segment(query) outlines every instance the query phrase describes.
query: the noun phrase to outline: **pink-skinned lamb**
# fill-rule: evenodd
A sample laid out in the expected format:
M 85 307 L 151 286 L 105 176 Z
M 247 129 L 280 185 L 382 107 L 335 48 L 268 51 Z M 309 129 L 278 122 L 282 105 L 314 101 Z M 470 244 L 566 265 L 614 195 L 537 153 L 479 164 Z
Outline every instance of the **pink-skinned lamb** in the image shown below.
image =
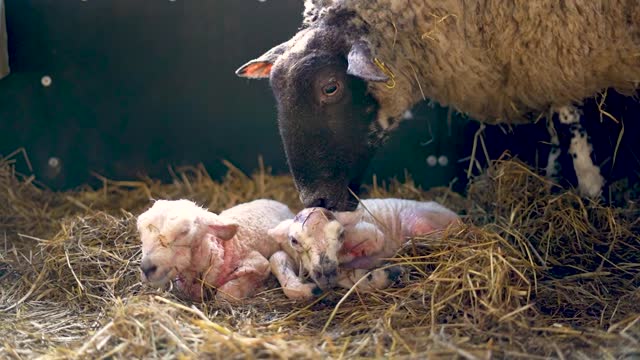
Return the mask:
M 405 242 L 410 238 L 442 230 L 451 224 L 459 221 L 459 215 L 434 201 L 424 202 L 402 199 L 364 199 L 354 212 L 331 212 L 323 208 L 307 208 L 298 213 L 295 218 L 285 220 L 269 231 L 269 235 L 283 246 L 283 251 L 276 252 L 270 259 L 272 269 L 287 296 L 294 299 L 307 299 L 333 286 L 350 287 L 357 283 L 361 289 L 379 289 L 389 286 L 401 271 L 396 267 L 380 267 L 386 258 L 392 258 Z M 307 273 L 316 284 L 303 281 L 299 275 L 301 270 Z M 360 280 L 372 269 L 370 277 Z
M 137 226 L 142 242 L 141 276 L 143 281 L 155 287 L 163 287 L 175 280 L 175 285 L 181 294 L 193 300 L 204 300 L 204 289 L 213 287 L 217 290 L 216 297 L 231 300 L 242 299 L 252 296 L 263 287 L 264 282 L 270 274 L 269 257 L 281 248 L 278 244 L 271 240 L 266 231 L 294 215 L 285 204 L 271 200 L 261 199 L 238 205 L 216 214 L 205 209 L 188 200 L 158 200 L 145 212 L 138 217 Z

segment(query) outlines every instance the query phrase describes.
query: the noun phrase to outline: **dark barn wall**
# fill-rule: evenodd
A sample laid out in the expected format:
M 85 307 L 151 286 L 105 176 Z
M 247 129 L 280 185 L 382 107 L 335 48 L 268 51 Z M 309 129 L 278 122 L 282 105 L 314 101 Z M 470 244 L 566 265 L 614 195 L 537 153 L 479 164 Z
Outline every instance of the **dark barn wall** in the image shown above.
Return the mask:
M 94 171 L 116 179 L 132 178 L 144 172 L 159 178 L 168 176 L 167 165 L 204 163 L 216 178 L 226 172 L 220 161 L 226 158 L 247 172 L 255 169 L 259 153 L 277 173 L 287 172 L 287 168 L 276 125 L 275 104 L 267 82 L 238 79 L 233 73 L 238 66 L 294 34 L 300 24 L 302 5 L 300 0 L 258 1 L 241 0 L 189 1 L 95 0 L 83 1 L 34 0 L 6 0 L 11 75 L 0 81 L 0 153 L 5 155 L 20 147 L 25 147 L 39 179 L 55 188 L 68 188 L 93 180 L 89 172 Z M 448 129 L 445 122 L 447 110 L 422 105 L 414 113 L 414 120 L 403 125 L 372 164 L 371 171 L 383 177 L 402 175 L 405 168 L 426 186 L 449 183 L 455 171 L 456 145 L 463 139 L 455 134 L 460 128 Z M 449 156 L 448 167 L 428 167 L 425 160 L 431 153 Z M 62 167 L 56 172 L 47 165 L 51 157 L 59 158 Z M 52 79 L 48 88 L 40 83 L 45 75 Z
M 10 72 L 8 60 L 7 39 L 6 32 L 5 13 L 4 4 L 4 0 L 0 0 L 0 79 L 6 76 Z

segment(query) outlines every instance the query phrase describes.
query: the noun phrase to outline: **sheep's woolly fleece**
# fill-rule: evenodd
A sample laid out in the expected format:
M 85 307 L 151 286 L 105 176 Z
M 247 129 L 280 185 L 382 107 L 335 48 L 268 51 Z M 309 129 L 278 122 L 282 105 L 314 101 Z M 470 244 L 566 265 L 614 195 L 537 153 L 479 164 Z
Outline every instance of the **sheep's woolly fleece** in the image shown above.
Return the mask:
M 558 1 L 554 0 L 523 1 L 511 0 L 376 0 L 366 1 L 344 0 L 306 0 L 304 16 L 304 31 L 322 31 L 324 23 L 348 13 L 356 14 L 347 25 L 335 22 L 332 26 L 350 26 L 362 31 L 348 31 L 345 36 L 361 36 L 371 44 L 374 57 L 382 61 L 395 77 L 395 86 L 391 89 L 381 83 L 370 83 L 385 115 L 398 119 L 404 111 L 423 98 L 433 100 L 445 106 L 450 106 L 478 120 L 490 123 L 507 122 L 516 123 L 525 122 L 552 108 L 580 102 L 610 87 L 626 95 L 634 94 L 640 80 L 640 2 L 633 0 Z
M 464 214 L 466 226 L 455 232 L 445 232 L 442 241 L 430 237 L 413 239 L 393 260 L 411 268 L 400 284 L 368 295 L 340 288 L 309 304 L 288 301 L 273 280 L 274 289 L 260 293 L 242 306 L 214 300 L 203 304 L 180 301 L 173 294 L 144 287 L 139 280 L 140 242 L 135 227 L 135 216 L 151 205 L 149 198 L 189 198 L 217 212 L 241 202 L 264 197 L 286 202 L 296 212 L 300 207 L 292 180 L 287 176 L 272 176 L 263 168 L 249 177 L 233 167 L 222 182 L 213 181 L 202 167 L 177 169 L 173 184 L 162 184 L 151 179 L 123 182 L 104 181 L 103 188 L 54 193 L 38 186 L 33 178 L 15 174 L 11 159 L 0 160 L 0 293 L 0 358 L 27 359 L 238 358 L 322 359 L 327 358 L 444 358 L 449 359 L 530 358 L 582 358 L 612 359 L 640 355 L 640 250 L 637 195 L 629 188 L 626 208 L 615 208 L 588 202 L 570 192 L 562 192 L 517 161 L 501 160 L 472 182 L 467 199 L 442 188 L 424 192 L 409 179 L 371 186 L 368 193 L 372 197 L 397 197 L 437 201 Z

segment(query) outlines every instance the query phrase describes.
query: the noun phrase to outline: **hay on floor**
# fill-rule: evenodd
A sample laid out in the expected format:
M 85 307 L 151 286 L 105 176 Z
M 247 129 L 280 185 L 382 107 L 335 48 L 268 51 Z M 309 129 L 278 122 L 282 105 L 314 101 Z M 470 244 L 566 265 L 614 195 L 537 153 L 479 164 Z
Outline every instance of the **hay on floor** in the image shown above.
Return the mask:
M 224 181 L 214 182 L 202 167 L 177 169 L 173 184 L 162 184 L 151 179 L 128 182 L 104 181 L 103 188 L 57 193 L 43 189 L 30 178 L 14 173 L 12 159 L 3 159 L 0 168 L 0 358 L 32 359 L 103 358 L 292 358 L 462 358 L 466 359 L 511 358 L 618 358 L 640 354 L 640 293 L 638 289 L 640 269 L 639 215 L 636 203 L 630 200 L 625 208 L 615 208 L 585 200 L 571 192 L 561 191 L 516 160 L 499 160 L 471 184 L 467 199 L 444 188 L 424 192 L 409 179 L 369 187 L 369 197 L 392 196 L 439 201 L 466 215 L 464 228 L 447 231 L 441 240 L 431 237 L 413 239 L 393 260 L 412 269 L 395 287 L 369 294 L 339 289 L 309 303 L 292 303 L 277 289 L 266 291 L 242 305 L 213 301 L 203 304 L 184 302 L 172 294 L 141 286 L 137 268 L 140 260 L 139 241 L 134 227 L 135 216 L 145 209 L 153 198 L 190 198 L 214 211 L 263 196 L 285 202 L 295 210 L 301 208 L 289 176 L 273 176 L 263 167 L 249 177 L 231 166 Z

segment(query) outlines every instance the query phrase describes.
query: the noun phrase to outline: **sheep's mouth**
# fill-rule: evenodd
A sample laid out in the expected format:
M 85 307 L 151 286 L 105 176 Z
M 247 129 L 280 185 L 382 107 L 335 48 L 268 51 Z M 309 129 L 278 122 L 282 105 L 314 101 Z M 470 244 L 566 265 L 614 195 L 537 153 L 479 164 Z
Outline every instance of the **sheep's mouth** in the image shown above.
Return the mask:
M 158 272 L 154 273 L 152 277 L 146 277 L 142 271 L 141 274 L 142 280 L 147 284 L 152 287 L 161 288 L 165 287 L 170 281 L 174 275 L 174 271 L 171 269 L 167 269 L 162 272 L 158 273 Z
M 335 286 L 338 280 L 338 276 L 337 267 L 329 271 L 323 273 L 319 271 L 314 271 L 317 273 L 312 275 L 311 277 L 318 287 L 323 290 L 327 290 Z
M 314 279 L 314 281 L 319 288 L 324 291 L 328 290 L 335 286 L 336 282 L 334 278 L 322 277 L 323 278 L 318 278 Z

